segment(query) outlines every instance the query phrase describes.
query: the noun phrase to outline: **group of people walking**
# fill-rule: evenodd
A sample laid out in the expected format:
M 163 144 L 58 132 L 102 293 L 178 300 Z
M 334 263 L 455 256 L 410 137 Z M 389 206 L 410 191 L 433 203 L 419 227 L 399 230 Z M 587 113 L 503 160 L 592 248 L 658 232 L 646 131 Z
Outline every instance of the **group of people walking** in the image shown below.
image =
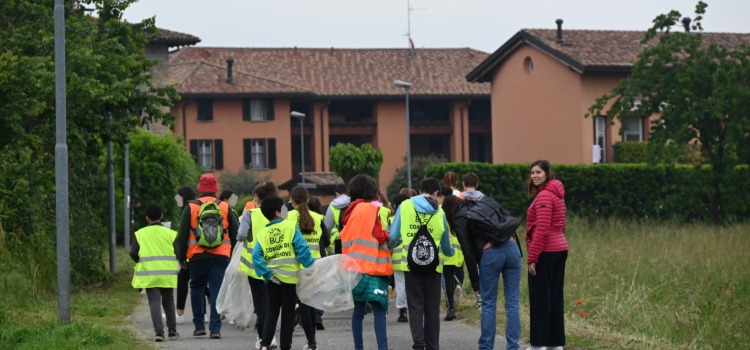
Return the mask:
M 133 287 L 146 289 L 157 342 L 165 340 L 160 306 L 165 312 L 168 338 L 180 337 L 176 330 L 177 317 L 183 317 L 185 292 L 178 291 L 177 308 L 172 297 L 172 289 L 189 283 L 193 315 L 194 335 L 221 339 L 221 316 L 216 311 L 216 299 L 235 244 L 243 245 L 239 269 L 247 274 L 256 315 L 256 349 L 291 349 L 296 310 L 306 338 L 304 349 L 317 349 L 316 330 L 324 329 L 321 318 L 322 312 L 300 302 L 296 295 L 297 273 L 329 254 L 345 254 L 358 263 L 362 278 L 353 291 L 352 335 L 355 350 L 363 349 L 363 319 L 367 313 L 373 313 L 375 338 L 379 350 L 389 349 L 386 322 L 389 284 L 395 288 L 399 322 L 408 322 L 412 337 L 411 349 L 439 349 L 441 284 L 445 286 L 446 322 L 456 318 L 456 306 L 462 295 L 463 271 L 467 272 L 481 313 L 478 349 L 493 349 L 495 341 L 496 309 L 499 282 L 502 277 L 505 301 L 507 349 L 518 349 L 521 332 L 520 311 L 520 286 L 523 269 L 522 248 L 517 235 L 500 244 L 494 242 L 464 214 L 486 196 L 479 190 L 479 178 L 473 172 L 462 176 L 463 193 L 458 190 L 458 175 L 449 171 L 444 178 L 445 187 L 435 178 L 422 179 L 417 193 L 407 188 L 390 202 L 380 193 L 377 181 L 366 175 L 356 175 L 347 186 L 336 186 L 336 196 L 324 215 L 305 187 L 297 186 L 290 191 L 290 201 L 285 203 L 272 182 L 256 184 L 252 199 L 238 216 L 226 201 L 217 197 L 218 186 L 212 173 L 201 175 L 196 200 L 183 188 L 176 198 L 183 208 L 177 233 L 161 225 L 162 214 L 159 205 L 150 205 L 145 212 L 149 225 L 137 231 L 131 255 L 136 262 Z M 566 210 L 562 183 L 555 179 L 551 165 L 544 159 L 531 164 L 528 181 L 529 196 L 533 198 L 527 212 L 526 239 L 530 309 L 531 349 L 561 349 L 565 345 L 563 288 L 568 246 L 564 235 Z M 278 343 L 275 334 L 280 317 L 281 323 Z M 210 314 L 207 333 L 204 316 Z M 211 222 L 210 208 L 218 219 Z M 216 243 L 205 243 L 213 234 Z M 211 307 L 206 311 L 205 297 Z

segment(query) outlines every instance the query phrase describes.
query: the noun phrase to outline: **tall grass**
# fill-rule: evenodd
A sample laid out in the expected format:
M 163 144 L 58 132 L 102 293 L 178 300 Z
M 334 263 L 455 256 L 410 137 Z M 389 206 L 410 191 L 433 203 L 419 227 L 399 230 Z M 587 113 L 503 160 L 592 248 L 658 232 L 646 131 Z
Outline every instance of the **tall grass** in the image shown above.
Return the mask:
M 644 348 L 718 349 L 750 349 L 750 224 L 740 224 L 724 227 L 696 224 L 620 221 L 590 221 L 569 217 L 566 235 L 570 246 L 565 279 L 566 327 L 569 349 L 621 349 Z M 526 277 L 522 281 L 522 322 L 524 339 L 528 343 L 528 290 Z M 498 320 L 498 334 L 504 333 L 504 313 L 499 299 Z M 478 317 L 476 312 L 465 305 L 461 310 L 469 318 Z

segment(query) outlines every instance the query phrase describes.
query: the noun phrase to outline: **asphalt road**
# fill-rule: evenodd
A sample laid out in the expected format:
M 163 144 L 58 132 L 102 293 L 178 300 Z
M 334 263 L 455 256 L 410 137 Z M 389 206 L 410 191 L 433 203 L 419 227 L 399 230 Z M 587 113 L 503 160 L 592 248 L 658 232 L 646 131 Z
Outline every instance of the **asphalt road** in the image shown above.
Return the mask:
M 191 319 L 190 302 L 188 298 L 185 323 L 177 326 L 181 337 L 177 340 L 154 343 L 161 349 L 195 350 L 204 349 L 254 349 L 256 334 L 251 328 L 243 332 L 225 320 L 222 327 L 222 339 L 216 340 L 210 340 L 207 336 L 197 337 L 192 336 L 193 327 Z M 323 318 L 325 329 L 316 333 L 319 350 L 337 349 L 353 349 L 353 343 L 351 331 L 351 311 L 335 313 L 326 313 Z M 479 336 L 479 329 L 461 322 L 459 313 L 459 319 L 452 321 L 441 321 L 440 336 L 440 346 L 444 349 L 476 349 Z M 390 307 L 387 317 L 387 331 L 389 348 L 395 350 L 407 350 L 412 348 L 412 341 L 409 327 L 409 323 L 401 323 L 395 322 L 398 314 L 395 304 L 395 299 L 391 298 Z M 138 335 L 152 342 L 154 334 L 149 312 L 147 299 L 144 294 L 132 317 Z M 374 334 L 372 314 L 365 316 L 364 325 L 364 344 L 366 350 L 376 350 L 377 346 Z M 306 341 L 301 327 L 295 327 L 292 349 L 296 350 L 302 349 Z M 504 333 L 499 333 L 495 342 L 495 349 L 505 349 Z M 442 310 L 440 315 L 444 316 L 446 310 Z

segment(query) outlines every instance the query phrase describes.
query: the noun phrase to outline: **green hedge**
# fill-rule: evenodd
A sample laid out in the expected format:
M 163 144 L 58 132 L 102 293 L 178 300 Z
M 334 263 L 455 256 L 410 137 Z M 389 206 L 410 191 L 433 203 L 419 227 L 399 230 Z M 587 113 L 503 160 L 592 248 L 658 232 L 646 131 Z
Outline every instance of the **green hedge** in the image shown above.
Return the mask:
M 601 164 L 596 165 L 554 165 L 555 177 L 563 182 L 566 192 L 566 204 L 569 213 L 586 217 L 602 217 L 667 219 L 671 218 L 690 221 L 710 221 L 711 185 L 711 167 L 676 166 L 633 164 Z M 460 175 L 469 172 L 475 172 L 480 178 L 479 190 L 485 193 L 491 193 L 514 215 L 524 216 L 531 200 L 527 194 L 526 180 L 530 164 L 445 163 L 430 166 L 426 170 L 426 175 L 440 179 L 445 172 L 454 171 Z M 743 165 L 735 168 L 732 182 L 724 184 L 723 190 L 722 219 L 731 221 L 750 217 L 750 167 Z
M 647 151 L 648 147 L 648 142 L 618 142 L 613 145 L 614 151 L 614 161 L 617 163 L 646 163 L 648 155 Z

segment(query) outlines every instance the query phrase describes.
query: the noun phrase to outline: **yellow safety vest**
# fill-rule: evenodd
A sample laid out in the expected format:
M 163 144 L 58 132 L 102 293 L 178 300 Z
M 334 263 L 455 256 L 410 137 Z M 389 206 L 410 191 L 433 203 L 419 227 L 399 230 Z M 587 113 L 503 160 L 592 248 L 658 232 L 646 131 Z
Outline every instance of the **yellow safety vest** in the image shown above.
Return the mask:
M 409 271 L 408 266 L 407 253 L 409 246 L 419 227 L 416 209 L 411 199 L 407 199 L 399 205 L 400 215 L 400 234 L 402 241 L 400 245 L 394 248 L 392 255 L 394 266 L 394 270 L 401 271 Z M 441 250 L 440 245 L 441 238 L 445 228 L 443 223 L 445 215 L 444 211 L 439 207 L 435 214 L 429 214 L 419 213 L 419 220 L 423 223 L 429 219 L 427 227 L 439 251 Z M 438 273 L 442 273 L 443 266 L 444 262 L 442 257 L 436 270 Z M 399 260 L 395 260 L 398 256 Z
M 302 235 L 305 239 L 308 245 L 311 255 L 314 260 L 321 258 L 320 249 L 320 242 L 322 235 L 323 231 L 321 226 L 324 219 L 324 216 L 312 211 L 309 211 L 314 223 L 314 229 L 311 233 L 306 233 L 302 232 Z M 299 215 L 299 210 L 294 210 L 289 212 L 286 220 L 292 221 L 296 225 L 298 225 Z
M 261 245 L 264 255 L 265 263 L 268 268 L 280 281 L 290 284 L 296 284 L 298 280 L 297 273 L 303 268 L 296 257 L 296 254 L 292 245 L 293 238 L 297 227 L 294 221 L 284 220 L 280 222 L 266 227 L 256 239 Z
M 445 256 L 441 251 L 440 258 L 444 260 L 444 265 L 456 266 L 457 267 L 462 267 L 464 263 L 464 258 L 461 247 L 458 240 L 457 236 L 450 234 L 450 241 L 451 245 L 454 250 L 454 256 L 450 257 Z
M 252 260 L 252 255 L 257 239 L 257 234 L 261 232 L 269 222 L 269 221 L 262 213 L 260 208 L 248 209 L 249 214 L 251 217 L 251 227 L 252 241 L 245 240 L 244 245 L 244 249 L 242 250 L 241 261 L 239 269 L 249 276 L 255 279 L 263 280 L 263 277 L 258 276 L 255 272 Z
M 335 247 L 334 241 L 340 238 L 339 226 L 341 209 L 336 208 L 331 206 L 331 210 L 333 217 L 333 226 L 330 230 L 330 244 L 327 251 L 331 254 L 333 254 Z
M 139 261 L 134 267 L 135 272 L 132 281 L 133 288 L 177 288 L 177 277 L 179 266 L 174 249 L 174 242 L 177 235 L 176 231 L 167 228 L 159 224 L 153 224 L 143 228 L 135 232 L 135 237 L 140 247 L 139 254 Z

